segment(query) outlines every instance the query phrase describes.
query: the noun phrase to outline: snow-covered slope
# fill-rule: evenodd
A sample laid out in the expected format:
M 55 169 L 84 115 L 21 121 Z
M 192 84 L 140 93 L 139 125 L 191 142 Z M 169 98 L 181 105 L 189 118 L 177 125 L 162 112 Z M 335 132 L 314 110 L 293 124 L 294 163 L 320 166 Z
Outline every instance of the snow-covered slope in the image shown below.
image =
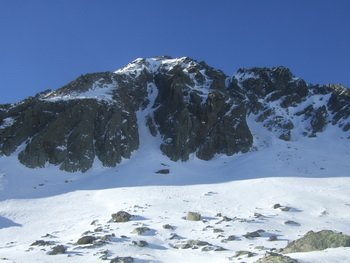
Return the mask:
M 318 86 L 309 84 L 293 75 L 288 69 L 283 67 L 265 68 L 239 69 L 236 74 L 230 77 L 206 64 L 187 57 L 179 58 L 158 57 L 145 59 L 137 59 L 122 69 L 112 72 L 95 73 L 83 75 L 56 91 L 46 91 L 15 104 L 0 105 L 0 155 L 10 156 L 17 150 L 18 158 L 23 165 L 33 168 L 55 165 L 68 172 L 86 171 L 92 168 L 95 161 L 100 162 L 107 167 L 115 167 L 124 159 L 129 159 L 140 146 L 140 136 L 136 112 L 147 108 L 146 123 L 151 134 L 161 139 L 159 149 L 172 161 L 186 161 L 193 155 L 204 160 L 209 160 L 220 154 L 230 156 L 251 151 L 255 140 L 250 127 L 259 121 L 274 137 L 287 141 L 296 141 L 300 137 L 316 137 L 329 127 L 336 126 L 343 131 L 345 137 L 350 137 L 350 91 L 339 85 Z M 247 119 L 251 119 L 251 125 L 247 124 Z
M 163 57 L 150 59 L 138 59 L 119 71 L 85 75 L 56 91 L 48 91 L 17 104 L 0 106 L 0 147 L 3 155 L 0 159 L 0 261 L 21 263 L 34 262 L 131 262 L 131 258 L 136 262 L 255 262 L 269 251 L 279 251 L 291 241 L 298 239 L 310 231 L 331 230 L 350 235 L 350 187 L 349 92 L 338 86 L 321 87 L 310 85 L 295 77 L 286 68 L 239 70 L 235 76 L 229 77 L 205 64 L 186 58 L 173 59 Z M 287 254 L 292 258 L 308 263 L 350 262 L 350 248 L 331 248 L 323 251 Z M 113 222 L 111 215 L 123 210 L 133 216 L 130 221 L 121 223 Z M 188 212 L 200 213 L 202 220 L 192 221 L 186 219 Z M 84 236 L 91 239 L 90 244 L 80 244 L 79 239 Z M 135 231 L 138 227 L 148 231 L 138 235 Z M 64 252 L 51 256 L 52 251 Z
M 151 136 L 146 126 L 146 117 L 150 108 L 138 112 L 140 135 L 140 148 L 130 160 L 125 160 L 116 168 L 106 168 L 96 162 L 92 168 L 84 174 L 78 173 L 71 174 L 60 170 L 54 165 L 41 169 L 30 169 L 20 165 L 14 155 L 0 158 L 1 175 L 0 180 L 0 254 L 3 262 L 103 262 L 118 257 L 133 257 L 136 262 L 254 262 L 272 248 L 284 248 L 288 242 L 297 239 L 311 230 L 317 231 L 327 229 L 350 234 L 349 222 L 350 216 L 349 140 L 342 137 L 342 131 L 334 127 L 314 138 L 302 138 L 297 141 L 285 141 L 274 138 L 260 123 L 250 123 L 254 134 L 260 134 L 255 143 L 257 150 L 232 157 L 221 155 L 210 161 L 204 161 L 192 156 L 188 162 L 172 162 L 159 151 L 160 138 Z M 303 262 L 350 262 L 350 248 L 337 248 L 324 251 L 293 254 L 288 255 Z M 176 250 L 177 245 L 185 244 L 189 240 L 208 241 L 207 250 L 224 248 L 224 251 L 202 251 L 202 247 Z M 84 235 L 106 237 L 103 243 L 95 245 L 76 245 L 76 241 Z M 110 222 L 111 215 L 121 210 L 128 212 L 134 216 L 131 221 L 123 223 Z M 52 247 L 63 244 L 67 250 L 65 254 L 48 255 Z M 189 211 L 201 213 L 202 221 L 190 221 L 184 219 Z M 262 229 L 260 237 L 248 239 L 242 235 Z M 149 231 L 141 235 L 132 233 L 136 227 L 149 227 Z M 272 208 L 277 203 L 291 208 L 288 212 Z M 240 251 L 251 251 L 253 256 L 234 256 Z M 49 241 L 46 246 L 30 245 L 38 240 Z M 145 240 L 149 245 L 141 248 L 133 243 Z M 169 169 L 169 174 L 157 174 L 160 169 Z M 163 229 L 168 223 L 173 229 Z M 274 241 L 268 241 L 273 236 L 278 238 Z

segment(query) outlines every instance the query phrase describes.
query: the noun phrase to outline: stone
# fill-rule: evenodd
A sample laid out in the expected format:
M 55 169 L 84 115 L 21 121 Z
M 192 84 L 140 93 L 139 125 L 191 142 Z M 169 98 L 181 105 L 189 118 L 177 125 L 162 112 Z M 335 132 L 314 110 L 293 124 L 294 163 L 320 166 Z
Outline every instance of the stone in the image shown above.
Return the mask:
M 195 240 L 188 240 L 187 243 L 188 244 L 192 246 L 204 246 L 211 245 L 211 244 L 205 241 Z
M 209 251 L 223 251 L 228 250 L 220 246 L 212 245 L 208 245 L 210 246 L 205 246 L 200 250 L 204 252 Z
M 182 244 L 176 244 L 175 247 L 177 249 L 187 249 L 192 248 L 192 246 L 186 243 Z
M 287 131 L 283 133 L 279 136 L 279 139 L 286 141 L 291 141 L 291 132 L 289 131 Z
M 162 226 L 164 230 L 165 229 L 172 230 L 175 228 L 169 224 L 166 224 Z
M 171 233 L 169 240 L 170 239 L 171 240 L 176 239 L 177 240 L 182 239 L 184 238 L 180 236 L 175 233 Z
M 47 246 L 52 245 L 55 243 L 51 241 L 38 240 L 36 241 L 29 246 Z
M 255 263 L 298 263 L 300 262 L 287 256 L 272 252 L 267 252 L 264 257 L 256 261 Z
M 62 254 L 66 253 L 66 249 L 67 250 L 65 246 L 61 245 L 56 245 L 58 246 L 54 246 L 50 252 L 48 252 L 49 255 L 53 255 Z
M 228 236 L 226 240 L 229 241 L 233 241 L 237 239 L 235 235 L 231 235 L 229 236 Z
M 284 207 L 280 207 L 280 210 L 286 212 L 290 211 L 291 209 L 291 207 L 285 206 Z
M 134 241 L 132 242 L 133 244 L 138 246 L 141 247 L 147 247 L 148 246 L 148 242 L 143 240 L 139 240 L 141 241 Z
M 93 236 L 85 236 L 81 238 L 77 241 L 78 246 L 79 245 L 93 244 L 93 243 L 97 238 Z
M 143 233 L 150 231 L 151 229 L 147 227 L 138 227 L 134 229 L 131 233 L 139 235 L 145 234 Z
M 116 257 L 112 259 L 111 259 L 110 263 L 132 263 L 134 262 L 134 258 L 130 257 Z
M 291 210 L 292 208 L 288 206 L 283 206 L 279 204 L 275 204 L 273 207 L 274 209 L 278 209 L 282 211 L 287 212 Z
M 102 242 L 103 241 L 111 241 L 115 236 L 115 234 L 113 233 L 111 234 L 104 235 L 103 237 L 101 237 Z
M 276 209 L 282 207 L 279 203 L 272 206 L 274 207 L 272 208 Z
M 287 253 L 305 252 L 316 251 L 324 250 L 329 248 L 346 247 L 350 247 L 350 236 L 339 233 L 329 230 L 321 230 L 323 231 L 316 232 L 310 231 L 303 237 L 297 240 L 290 242 L 283 251 L 284 254 Z
M 236 251 L 234 258 L 235 257 L 239 257 L 243 256 L 250 257 L 256 256 L 257 254 L 250 251 L 240 250 L 241 251 Z
M 284 224 L 289 225 L 296 226 L 300 226 L 300 224 L 296 222 L 291 220 L 288 220 L 284 222 Z
M 266 231 L 262 230 L 256 230 L 258 231 L 248 232 L 244 235 L 242 236 L 248 239 L 259 237 L 261 237 L 261 233 L 263 233 Z
M 268 240 L 269 241 L 273 242 L 271 241 L 277 241 L 278 240 L 277 236 L 270 236 Z
M 168 169 L 162 169 L 155 172 L 158 174 L 169 174 L 170 172 L 170 170 Z
M 130 220 L 132 217 L 132 215 L 127 212 L 123 211 L 119 211 L 119 212 L 112 214 L 112 221 L 117 222 L 126 222 L 130 221 Z
M 186 220 L 193 221 L 200 221 L 201 219 L 201 214 L 200 214 L 196 212 L 188 212 L 186 218 Z
M 94 229 L 94 232 L 103 232 L 103 228 L 102 227 L 98 227 Z

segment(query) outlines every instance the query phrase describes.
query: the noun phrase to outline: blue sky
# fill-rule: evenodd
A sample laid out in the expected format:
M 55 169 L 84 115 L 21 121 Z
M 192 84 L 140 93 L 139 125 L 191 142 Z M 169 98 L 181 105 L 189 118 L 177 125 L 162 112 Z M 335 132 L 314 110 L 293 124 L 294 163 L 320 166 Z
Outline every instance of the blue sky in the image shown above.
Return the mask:
M 290 68 L 294 74 L 313 84 L 341 83 L 350 88 L 350 0 L 178 0 L 12 0 L 0 0 L 0 103 L 16 102 L 46 89 L 57 89 L 83 74 L 104 71 L 113 71 L 119 69 L 138 57 L 150 57 L 164 55 L 175 57 L 188 56 L 200 61 L 204 60 L 211 66 L 222 70 L 227 74 L 232 75 L 241 67 L 270 67 L 283 65 Z

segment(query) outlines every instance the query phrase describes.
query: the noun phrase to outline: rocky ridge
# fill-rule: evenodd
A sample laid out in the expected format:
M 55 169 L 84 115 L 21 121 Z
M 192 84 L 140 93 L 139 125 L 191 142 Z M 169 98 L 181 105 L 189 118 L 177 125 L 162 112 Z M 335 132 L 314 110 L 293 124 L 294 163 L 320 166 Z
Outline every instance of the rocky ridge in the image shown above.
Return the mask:
M 151 134 L 161 138 L 160 150 L 173 161 L 186 161 L 192 153 L 201 159 L 209 160 L 218 154 L 233 155 L 240 152 L 244 153 L 250 151 L 254 145 L 254 136 L 247 122 L 248 117 L 260 122 L 275 136 L 283 140 L 295 140 L 300 136 L 314 137 L 331 125 L 337 126 L 344 131 L 344 137 L 348 137 L 350 128 L 350 91 L 341 85 L 330 85 L 324 86 L 307 84 L 304 80 L 297 78 L 286 67 L 241 69 L 233 76 L 228 76 L 204 63 L 186 57 L 174 59 L 166 56 L 146 59 L 138 59 L 118 71 L 88 74 L 80 77 L 56 91 L 45 91 L 15 104 L 0 105 L 0 154 L 8 156 L 16 153 L 20 162 L 28 167 L 44 167 L 48 164 L 59 165 L 60 169 L 71 172 L 79 171 L 84 172 L 90 169 L 95 161 L 99 160 L 103 166 L 114 167 L 125 158 L 130 158 L 140 145 L 139 125 L 147 125 Z M 146 119 L 138 119 L 140 111 Z

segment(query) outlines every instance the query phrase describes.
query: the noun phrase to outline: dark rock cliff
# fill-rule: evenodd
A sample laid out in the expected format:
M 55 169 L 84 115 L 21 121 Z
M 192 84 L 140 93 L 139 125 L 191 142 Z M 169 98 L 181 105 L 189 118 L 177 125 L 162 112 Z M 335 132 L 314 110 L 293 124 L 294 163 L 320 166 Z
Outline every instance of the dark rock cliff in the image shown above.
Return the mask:
M 337 125 L 345 132 L 350 130 L 350 91 L 339 85 L 320 86 L 308 84 L 303 80 L 297 78 L 285 67 L 240 69 L 235 76 L 229 77 L 219 70 L 215 70 L 204 63 L 188 58 L 172 59 L 166 56 L 150 59 L 138 59 L 122 69 L 115 72 L 94 73 L 81 76 L 67 85 L 55 91 L 46 91 L 15 104 L 0 105 L 0 154 L 8 156 L 16 152 L 21 163 L 31 168 L 43 167 L 47 164 L 59 165 L 61 169 L 69 172 L 80 171 L 84 172 L 91 168 L 96 159 L 100 160 L 104 166 L 114 167 L 124 158 L 130 158 L 133 152 L 139 148 L 139 122 L 137 112 L 150 108 L 146 123 L 152 136 L 160 135 L 163 141 L 159 149 L 172 160 L 186 161 L 193 152 L 198 158 L 209 160 L 217 154 L 233 155 L 239 152 L 245 153 L 251 149 L 254 139 L 247 122 L 247 118 L 260 122 L 269 130 L 283 140 L 292 140 L 295 133 L 312 137 L 325 130 L 328 125 Z M 151 99 L 151 92 L 157 92 L 155 99 Z

